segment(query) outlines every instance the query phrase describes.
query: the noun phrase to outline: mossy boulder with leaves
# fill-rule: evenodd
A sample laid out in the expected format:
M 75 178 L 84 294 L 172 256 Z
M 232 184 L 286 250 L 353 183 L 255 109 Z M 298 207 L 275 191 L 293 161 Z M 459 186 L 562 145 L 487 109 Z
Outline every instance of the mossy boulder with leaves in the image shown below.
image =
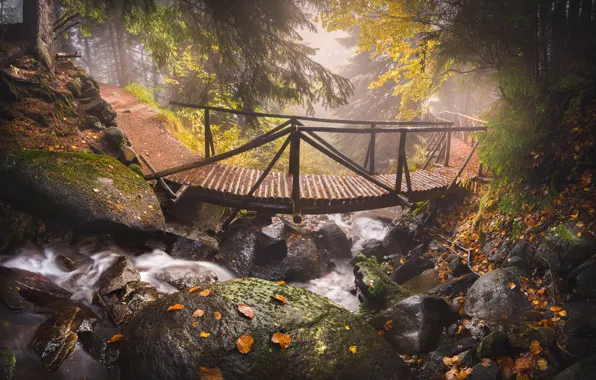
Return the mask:
M 253 278 L 243 278 L 207 285 L 194 292 L 184 291 L 164 297 L 143 309 L 123 330 L 125 339 L 120 340 L 120 369 L 122 379 L 196 379 L 206 372 L 220 373 L 224 379 L 362 379 L 367 378 L 390 379 L 411 379 L 411 373 L 401 358 L 365 321 L 321 296 L 299 288 Z M 240 353 L 237 341 L 245 333 L 254 340 L 247 353 Z M 271 340 L 275 333 L 287 334 L 291 340 L 285 349 Z M 239 305 L 247 305 L 254 314 L 239 312 Z M 179 304 L 174 310 L 167 311 L 171 306 Z
M 390 278 L 389 274 L 392 270 L 387 264 L 378 262 L 375 256 L 366 258 L 364 255 L 360 254 L 356 257 L 356 263 L 354 269 L 355 281 L 356 285 L 361 291 L 365 298 L 362 308 L 367 311 L 383 308 L 392 300 L 400 300 L 410 296 L 410 292 L 405 288 L 397 284 Z
M 66 153 L 35 151 L 15 151 L 0 157 L 0 197 L 24 211 L 33 215 L 73 228 L 88 230 L 128 231 L 129 229 L 138 230 L 162 230 L 165 222 L 159 203 L 153 191 L 143 178 L 111 157 L 82 153 Z

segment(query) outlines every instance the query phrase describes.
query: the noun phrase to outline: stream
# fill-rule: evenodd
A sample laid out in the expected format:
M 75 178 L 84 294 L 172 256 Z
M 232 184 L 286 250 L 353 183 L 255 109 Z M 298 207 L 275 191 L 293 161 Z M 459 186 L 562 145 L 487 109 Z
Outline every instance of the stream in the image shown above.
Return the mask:
M 220 282 L 236 277 L 232 272 L 212 262 L 174 259 L 164 252 L 157 250 L 134 256 L 119 247 L 112 245 L 103 246 L 95 241 L 90 241 L 73 247 L 61 242 L 54 242 L 41 247 L 31 244 L 27 244 L 17 249 L 13 255 L 6 257 L 0 257 L 0 265 L 7 267 L 21 269 L 41 274 L 72 293 L 72 299 L 82 303 L 100 314 L 101 310 L 90 302 L 102 273 L 121 255 L 126 255 L 133 263 L 141 275 L 141 280 L 148 282 L 155 286 L 162 295 L 178 291 L 174 287 L 159 280 L 156 274 L 162 269 L 172 267 L 181 267 L 186 268 L 198 266 L 210 269 L 218 276 Z M 110 379 L 117 378 L 118 368 L 109 369 L 91 357 L 84 351 L 79 342 L 72 355 L 56 372 L 48 373 L 41 366 L 37 357 L 26 347 L 36 329 L 46 318 L 42 315 L 10 312 L 6 307 L 0 305 L 0 346 L 7 346 L 13 348 L 21 365 L 16 366 L 15 378 L 22 379 L 42 378 L 47 379 Z M 326 297 L 350 311 L 356 312 L 360 303 L 357 297 L 349 292 L 354 288 L 354 279 L 353 268 L 348 259 L 334 259 L 335 266 L 334 270 L 306 283 L 291 283 L 291 285 L 304 288 Z M 358 254 L 362 247 L 362 243 L 368 239 L 383 239 L 389 226 L 377 219 L 366 217 L 343 217 L 329 214 L 328 218 L 338 224 L 353 241 L 352 256 Z M 69 272 L 65 270 L 57 263 L 60 256 L 66 256 L 78 263 L 77 269 Z M 98 324 L 98 328 L 116 331 L 115 327 L 106 320 Z

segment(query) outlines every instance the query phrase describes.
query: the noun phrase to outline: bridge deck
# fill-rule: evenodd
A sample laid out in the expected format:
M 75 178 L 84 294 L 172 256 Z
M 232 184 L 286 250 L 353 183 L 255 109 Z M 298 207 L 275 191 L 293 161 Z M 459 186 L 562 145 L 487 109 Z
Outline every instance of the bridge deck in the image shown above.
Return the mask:
M 358 176 L 320 175 L 300 174 L 300 184 L 302 197 L 300 203 L 303 214 L 353 211 L 397 205 L 399 200 L 387 191 Z M 190 184 L 191 191 L 211 202 L 233 207 L 239 206 L 245 199 L 246 195 L 264 171 L 260 170 L 235 167 L 219 164 L 215 164 L 170 176 L 165 179 L 178 184 Z M 248 209 L 268 209 L 279 212 L 285 212 L 292 209 L 291 193 L 293 180 L 291 174 L 276 172 L 270 172 L 256 192 L 249 199 Z M 407 191 L 405 176 L 402 181 L 402 192 L 411 201 L 427 199 L 437 195 L 449 185 L 457 173 L 458 168 L 451 166 L 411 172 L 412 192 Z M 374 178 L 390 187 L 395 187 L 395 174 L 374 175 Z M 467 171 L 462 174 L 461 178 L 470 178 L 471 172 Z

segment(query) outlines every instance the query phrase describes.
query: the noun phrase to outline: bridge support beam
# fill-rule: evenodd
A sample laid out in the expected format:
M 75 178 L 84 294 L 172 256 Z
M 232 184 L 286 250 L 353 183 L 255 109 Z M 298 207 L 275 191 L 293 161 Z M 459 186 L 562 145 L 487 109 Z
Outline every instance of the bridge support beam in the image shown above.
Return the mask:
M 300 209 L 300 200 L 301 196 L 300 191 L 300 145 L 301 135 L 294 120 L 292 121 L 292 127 L 295 128 L 291 134 L 290 157 L 290 173 L 293 177 L 292 186 L 292 199 L 294 220 L 297 224 L 302 221 Z

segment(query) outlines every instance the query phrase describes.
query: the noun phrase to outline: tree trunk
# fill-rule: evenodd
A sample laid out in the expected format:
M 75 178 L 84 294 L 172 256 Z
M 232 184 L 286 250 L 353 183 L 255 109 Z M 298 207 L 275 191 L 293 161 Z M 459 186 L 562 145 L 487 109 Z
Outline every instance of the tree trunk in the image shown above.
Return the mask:
M 23 23 L 17 24 L 11 24 L 6 27 L 5 40 L 13 42 L 24 43 L 42 64 L 53 71 L 54 55 L 53 39 L 54 35 L 53 30 L 53 0 L 23 0 Z
M 123 86 L 129 83 L 129 77 L 127 67 L 126 50 L 125 46 L 126 42 L 126 34 L 122 22 L 117 18 L 115 28 L 116 32 L 119 61 L 120 66 L 121 78 L 120 85 Z
M 121 69 L 120 58 L 118 54 L 117 44 L 115 40 L 116 36 L 115 37 L 114 27 L 113 23 L 109 22 L 109 28 L 108 26 L 110 43 L 113 54 L 114 60 L 114 68 L 116 72 L 117 76 L 118 85 L 122 85 L 123 81 L 123 78 Z

